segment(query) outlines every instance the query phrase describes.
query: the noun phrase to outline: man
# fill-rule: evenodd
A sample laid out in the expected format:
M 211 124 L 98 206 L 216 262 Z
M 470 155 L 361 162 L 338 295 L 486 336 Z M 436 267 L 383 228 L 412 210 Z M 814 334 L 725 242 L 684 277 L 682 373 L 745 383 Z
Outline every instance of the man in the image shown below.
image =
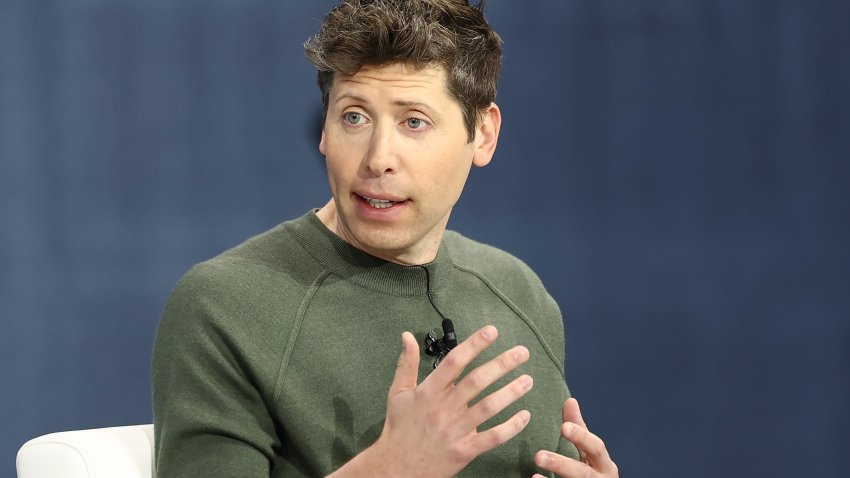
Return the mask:
M 279 226 L 191 269 L 175 288 L 160 325 L 153 362 L 154 408 L 158 476 L 380 477 L 385 476 L 522 476 L 550 472 L 562 477 L 618 476 L 601 440 L 588 432 L 563 380 L 563 328 L 558 307 L 526 265 L 503 252 L 445 230 L 471 167 L 487 165 L 495 152 L 502 116 L 494 101 L 501 56 L 499 38 L 468 0 L 345 0 L 328 14 L 318 34 L 304 45 L 317 69 L 326 114 L 319 149 L 324 154 L 333 198 L 322 208 Z M 426 335 L 446 323 L 445 337 Z M 460 344 L 451 341 L 451 323 Z

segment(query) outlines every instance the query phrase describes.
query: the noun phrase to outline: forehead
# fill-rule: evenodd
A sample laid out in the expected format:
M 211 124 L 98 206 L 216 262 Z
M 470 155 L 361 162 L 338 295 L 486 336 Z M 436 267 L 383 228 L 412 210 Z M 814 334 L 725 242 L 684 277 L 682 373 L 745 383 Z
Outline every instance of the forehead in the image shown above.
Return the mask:
M 435 101 L 452 101 L 447 86 L 447 77 L 445 68 L 441 66 L 430 66 L 422 68 L 417 68 L 405 63 L 395 63 L 381 66 L 365 66 L 353 74 L 335 73 L 331 93 L 331 100 L 345 95 L 356 94 L 377 97 L 425 97 Z

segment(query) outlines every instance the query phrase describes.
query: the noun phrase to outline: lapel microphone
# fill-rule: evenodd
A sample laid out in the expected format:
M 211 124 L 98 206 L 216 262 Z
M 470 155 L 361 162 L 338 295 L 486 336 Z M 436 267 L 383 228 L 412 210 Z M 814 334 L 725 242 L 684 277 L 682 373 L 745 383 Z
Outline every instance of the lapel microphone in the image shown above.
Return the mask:
M 429 331 L 424 341 L 425 341 L 425 351 L 427 355 L 437 357 L 433 365 L 434 370 L 438 366 L 441 361 L 451 350 L 457 346 L 457 340 L 452 321 L 445 317 L 442 322 L 443 337 L 438 339 L 434 331 Z

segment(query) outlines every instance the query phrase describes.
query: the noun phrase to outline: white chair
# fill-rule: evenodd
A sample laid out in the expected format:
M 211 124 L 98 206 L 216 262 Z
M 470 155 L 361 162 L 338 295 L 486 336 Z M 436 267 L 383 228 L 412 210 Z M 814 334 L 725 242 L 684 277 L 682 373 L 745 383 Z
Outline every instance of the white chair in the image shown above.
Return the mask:
M 17 453 L 17 478 L 155 478 L 153 424 L 140 425 L 69 431 L 53 433 L 34 438 L 23 445 Z

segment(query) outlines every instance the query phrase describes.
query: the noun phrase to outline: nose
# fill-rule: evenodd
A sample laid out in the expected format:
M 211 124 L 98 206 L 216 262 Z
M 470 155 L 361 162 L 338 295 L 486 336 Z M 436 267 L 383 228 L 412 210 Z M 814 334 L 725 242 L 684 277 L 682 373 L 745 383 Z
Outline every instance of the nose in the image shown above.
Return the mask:
M 395 138 L 391 127 L 375 125 L 372 129 L 372 133 L 369 142 L 369 146 L 363 159 L 363 165 L 365 170 L 372 176 L 381 176 L 385 174 L 392 174 L 396 172 L 398 167 L 398 159 Z

